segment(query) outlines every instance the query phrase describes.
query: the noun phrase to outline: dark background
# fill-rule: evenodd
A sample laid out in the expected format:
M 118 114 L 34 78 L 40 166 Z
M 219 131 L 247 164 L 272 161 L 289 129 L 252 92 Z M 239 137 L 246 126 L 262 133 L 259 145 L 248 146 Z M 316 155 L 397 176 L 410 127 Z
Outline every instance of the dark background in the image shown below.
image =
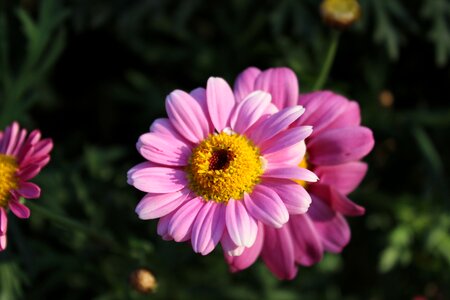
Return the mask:
M 420 295 L 430 299 L 448 299 L 450 295 L 450 202 L 448 185 L 450 108 L 449 102 L 450 4 L 447 0 L 361 0 L 362 19 L 342 34 L 334 64 L 325 87 L 358 101 L 362 109 L 363 123 L 374 131 L 376 146 L 368 157 L 369 171 L 364 181 L 351 198 L 366 208 L 366 216 L 350 219 L 352 239 L 341 255 L 327 254 L 322 262 L 312 267 L 302 267 L 296 279 L 288 282 L 277 281 L 261 261 L 239 274 L 230 274 L 219 250 L 206 257 L 194 254 L 189 245 L 163 241 L 156 234 L 156 221 L 139 221 L 133 210 L 143 194 L 126 184 L 126 170 L 143 160 L 134 148 L 137 139 L 157 117 L 165 116 L 164 99 L 175 88 L 188 90 L 205 85 L 208 76 L 220 76 L 232 83 L 237 74 L 250 65 L 263 69 L 276 66 L 288 66 L 298 74 L 301 92 L 310 91 L 320 71 L 333 31 L 321 21 L 319 10 L 320 1 L 306 0 L 263 1 L 249 0 L 218 1 L 96 0 L 61 1 L 53 0 L 1 1 L 0 8 L 0 121 L 2 129 L 14 119 L 27 128 L 40 128 L 45 137 L 52 137 L 55 145 L 51 162 L 36 179 L 44 191 L 36 204 L 54 213 L 50 216 L 32 209 L 30 220 L 9 219 L 8 249 L 0 254 L 0 299 L 152 299 L 416 299 Z M 159 285 L 158 292 L 142 297 L 128 285 L 128 275 L 139 266 L 153 270 Z M 77 225 L 67 223 L 66 217 L 77 220 Z

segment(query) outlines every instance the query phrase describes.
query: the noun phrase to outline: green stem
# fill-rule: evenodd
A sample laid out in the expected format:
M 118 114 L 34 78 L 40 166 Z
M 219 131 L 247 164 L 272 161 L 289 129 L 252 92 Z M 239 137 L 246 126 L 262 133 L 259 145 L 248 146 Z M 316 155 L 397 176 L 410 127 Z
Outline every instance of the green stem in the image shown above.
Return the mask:
M 328 50 L 326 54 L 325 60 L 323 64 L 319 75 L 313 87 L 313 90 L 318 90 L 322 89 L 326 82 L 327 81 L 332 64 L 333 64 L 337 49 L 339 42 L 340 32 L 338 31 L 333 31 L 332 34 L 331 41 Z

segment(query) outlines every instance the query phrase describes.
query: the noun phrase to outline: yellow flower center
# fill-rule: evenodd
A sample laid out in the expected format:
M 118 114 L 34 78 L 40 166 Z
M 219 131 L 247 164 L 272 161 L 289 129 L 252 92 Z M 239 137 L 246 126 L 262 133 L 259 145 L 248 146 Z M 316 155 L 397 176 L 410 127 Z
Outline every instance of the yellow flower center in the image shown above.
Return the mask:
M 17 161 L 14 157 L 4 154 L 0 154 L 0 207 L 7 207 L 10 196 L 10 190 L 18 188 L 18 178 L 16 174 L 18 167 Z
M 308 165 L 307 160 L 307 156 L 306 153 L 304 157 L 298 166 L 302 168 L 303 168 L 307 169 Z M 305 187 L 307 186 L 307 182 L 300 180 L 293 180 L 302 186 Z
M 263 172 L 263 166 L 260 156 L 259 149 L 248 139 L 242 135 L 234 133 L 230 134 L 223 132 L 219 134 L 210 135 L 195 148 L 194 148 L 186 170 L 188 175 L 190 187 L 196 194 L 207 201 L 211 200 L 226 203 L 231 198 L 238 200 L 243 198 L 244 192 L 251 193 L 255 185 L 260 182 L 260 177 Z

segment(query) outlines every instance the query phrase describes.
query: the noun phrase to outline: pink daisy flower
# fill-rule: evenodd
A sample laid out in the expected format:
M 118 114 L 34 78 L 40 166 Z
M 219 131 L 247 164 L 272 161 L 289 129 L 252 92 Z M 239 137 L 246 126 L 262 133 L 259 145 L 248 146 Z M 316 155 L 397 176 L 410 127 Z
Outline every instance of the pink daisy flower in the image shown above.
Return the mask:
M 49 153 L 53 146 L 51 139 L 41 139 L 41 135 L 38 130 L 34 130 L 27 137 L 27 131 L 19 127 L 18 123 L 14 122 L 3 132 L 0 131 L 0 251 L 5 250 L 7 243 L 6 235 L 8 218 L 7 215 L 8 209 L 19 218 L 29 218 L 31 212 L 25 205 L 20 202 L 20 198 L 32 199 L 40 197 L 40 188 L 35 184 L 27 181 L 36 176 L 45 165 L 49 162 L 50 158 Z
M 364 209 L 347 198 L 348 194 L 358 186 L 367 171 L 367 165 L 359 160 L 370 152 L 375 142 L 370 129 L 360 126 L 361 117 L 358 104 L 332 92 L 322 91 L 299 95 L 298 79 L 292 70 L 285 68 L 273 68 L 262 72 L 252 66 L 239 75 L 236 81 L 234 90 L 237 100 L 244 98 L 255 90 L 263 90 L 272 94 L 272 102 L 280 109 L 303 104 L 306 110 L 302 117 L 290 126 L 313 125 L 314 131 L 306 140 L 306 156 L 302 151 L 298 154 L 304 158 L 299 166 L 309 169 L 319 176 L 320 182 L 307 184 L 303 181 L 297 181 L 299 185 L 304 186 L 312 198 L 312 203 L 307 213 L 294 215 L 289 219 L 288 223 L 279 229 L 268 227 L 258 222 L 259 229 L 255 244 L 238 256 L 224 255 L 232 271 L 239 271 L 251 265 L 260 255 L 270 270 L 280 279 L 293 279 L 297 272 L 297 265 L 309 266 L 321 260 L 324 251 L 336 253 L 342 251 L 350 239 L 350 229 L 344 216 L 358 216 L 364 214 Z M 270 184 L 271 188 L 277 191 L 278 186 Z
M 289 214 L 304 213 L 312 200 L 302 187 L 291 180 L 316 181 L 318 177 L 312 172 L 298 166 L 305 149 L 304 139 L 312 133 L 311 126 L 293 126 L 305 109 L 295 105 L 279 110 L 271 102 L 270 94 L 258 91 L 236 99 L 228 84 L 222 78 L 209 78 L 206 89 L 198 88 L 189 93 L 178 90 L 173 91 L 166 99 L 167 119 L 158 119 L 150 126 L 150 132 L 142 135 L 137 142 L 137 149 L 147 161 L 136 166 L 128 172 L 128 183 L 147 193 L 137 206 L 136 211 L 141 219 L 159 219 L 157 232 L 166 240 L 190 241 L 195 252 L 205 255 L 211 252 L 220 241 L 227 254 L 237 255 L 254 244 L 259 230 L 258 223 L 264 224 L 269 228 L 281 228 L 289 219 Z M 273 181 L 278 182 L 277 189 L 273 188 Z

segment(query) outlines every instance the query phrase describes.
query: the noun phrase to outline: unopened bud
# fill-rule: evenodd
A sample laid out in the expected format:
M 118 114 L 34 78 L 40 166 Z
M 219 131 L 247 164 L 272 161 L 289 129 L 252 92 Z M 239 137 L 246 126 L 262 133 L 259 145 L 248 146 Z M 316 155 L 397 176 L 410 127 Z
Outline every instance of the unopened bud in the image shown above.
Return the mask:
M 322 17 L 327 24 L 340 29 L 344 29 L 352 24 L 360 18 L 361 14 L 361 9 L 359 3 L 355 0 L 324 0 L 322 3 L 320 8 Z
M 141 268 L 134 271 L 130 274 L 130 283 L 134 289 L 140 293 L 145 294 L 147 294 L 155 291 L 157 287 L 157 282 L 155 277 L 150 270 L 143 268 Z

